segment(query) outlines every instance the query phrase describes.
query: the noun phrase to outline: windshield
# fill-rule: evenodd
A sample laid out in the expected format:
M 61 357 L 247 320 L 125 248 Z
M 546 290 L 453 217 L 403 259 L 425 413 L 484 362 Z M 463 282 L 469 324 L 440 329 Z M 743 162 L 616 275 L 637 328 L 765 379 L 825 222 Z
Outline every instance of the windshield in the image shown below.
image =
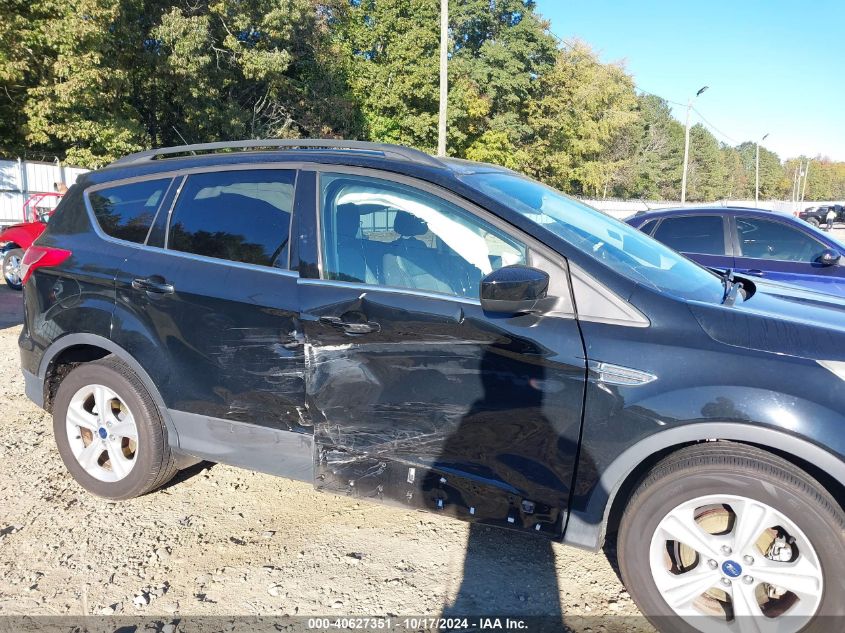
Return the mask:
M 720 277 L 630 226 L 538 182 L 517 175 L 504 172 L 483 172 L 462 176 L 467 183 L 491 197 L 504 203 L 527 218 L 549 230 L 578 248 L 586 254 L 635 282 L 687 299 L 710 301 L 721 301 L 724 290 Z

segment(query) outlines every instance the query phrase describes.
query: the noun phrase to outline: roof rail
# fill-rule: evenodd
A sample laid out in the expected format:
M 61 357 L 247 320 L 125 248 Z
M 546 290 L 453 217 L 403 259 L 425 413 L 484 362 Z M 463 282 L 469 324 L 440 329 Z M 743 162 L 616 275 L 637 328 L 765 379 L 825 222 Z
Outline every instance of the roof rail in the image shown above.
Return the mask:
M 419 150 L 398 145 L 349 140 L 325 139 L 266 139 L 262 140 L 252 140 L 230 141 L 196 144 L 154 149 L 131 154 L 117 160 L 112 165 L 126 165 L 139 164 L 155 160 L 159 156 L 163 156 L 230 149 L 260 149 L 264 148 L 287 149 L 305 148 L 310 149 L 328 149 L 355 150 L 379 153 L 386 157 L 390 156 L 417 163 L 424 163 L 430 166 L 443 167 L 443 163 L 435 157 Z

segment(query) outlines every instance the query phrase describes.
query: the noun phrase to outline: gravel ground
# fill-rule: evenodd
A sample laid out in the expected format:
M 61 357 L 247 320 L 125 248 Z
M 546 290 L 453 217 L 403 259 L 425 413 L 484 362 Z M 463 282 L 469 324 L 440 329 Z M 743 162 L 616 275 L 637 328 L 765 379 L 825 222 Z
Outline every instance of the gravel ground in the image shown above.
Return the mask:
M 268 615 L 437 615 L 444 614 L 558 615 L 637 614 L 607 557 L 549 543 L 539 537 L 477 527 L 436 515 L 381 506 L 316 492 L 308 485 L 222 465 L 201 464 L 184 471 L 165 488 L 129 502 L 111 503 L 87 494 L 66 473 L 53 441 L 50 417 L 24 398 L 17 347 L 19 324 L 0 330 L 0 488 L 0 615 Z M 21 296 L 0 289 L 0 312 Z

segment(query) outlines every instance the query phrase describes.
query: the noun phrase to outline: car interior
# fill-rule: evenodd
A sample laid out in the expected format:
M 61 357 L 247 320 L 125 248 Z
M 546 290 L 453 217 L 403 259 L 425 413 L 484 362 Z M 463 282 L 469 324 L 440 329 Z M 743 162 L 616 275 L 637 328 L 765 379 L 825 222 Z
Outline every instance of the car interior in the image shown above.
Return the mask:
M 472 226 L 438 210 L 395 192 L 351 190 L 333 186 L 324 215 L 325 275 L 335 280 L 412 289 L 460 296 L 477 297 L 481 278 L 496 268 L 525 261 L 524 251 L 477 226 Z

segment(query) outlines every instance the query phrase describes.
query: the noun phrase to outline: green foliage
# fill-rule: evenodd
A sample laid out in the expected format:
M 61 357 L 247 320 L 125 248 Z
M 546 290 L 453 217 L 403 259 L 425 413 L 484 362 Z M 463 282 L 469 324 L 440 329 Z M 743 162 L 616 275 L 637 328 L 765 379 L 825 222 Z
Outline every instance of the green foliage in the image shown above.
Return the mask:
M 571 46 L 560 50 L 554 67 L 540 79 L 540 93 L 538 99 L 530 104 L 528 120 L 533 136 L 529 145 L 530 163 L 523 166 L 525 170 L 555 187 L 589 195 L 602 195 L 622 168 L 622 158 L 608 151 L 616 139 L 636 121 L 636 99 L 631 78 L 621 66 L 600 63 L 594 53 L 584 44 L 577 42 Z
M 75 0 L 0 0 L 0 155 L 58 158 L 93 168 L 129 152 L 151 147 L 240 138 L 295 137 L 345 137 L 399 143 L 431 151 L 436 147 L 439 92 L 439 0 Z M 584 42 L 557 43 L 531 0 L 462 0 L 450 6 L 448 154 L 521 170 L 565 191 L 579 195 L 679 199 L 685 130 L 664 99 L 636 93 L 632 78 L 621 64 L 603 63 Z M 688 200 L 695 201 L 754 198 L 756 143 L 724 146 L 702 124 L 691 128 Z M 782 162 L 776 154 L 760 148 L 760 198 L 789 198 L 797 161 Z M 818 159 L 811 166 L 806 199 L 845 199 L 845 164 Z
M 5 30 L 24 31 L 38 46 L 39 67 L 29 69 L 30 46 L 5 37 L 0 42 L 0 80 L 13 97 L 0 102 L 0 109 L 14 109 L 24 121 L 0 127 L 0 141 L 7 150 L 28 146 L 64 157 L 69 162 L 86 166 L 99 166 L 131 151 L 156 146 L 244 137 L 354 135 L 360 130 L 360 116 L 348 97 L 345 80 L 334 62 L 338 54 L 329 30 L 330 7 L 315 0 L 204 0 L 175 2 L 162 0 L 79 0 L 71 4 L 50 0 L 21 2 Z

